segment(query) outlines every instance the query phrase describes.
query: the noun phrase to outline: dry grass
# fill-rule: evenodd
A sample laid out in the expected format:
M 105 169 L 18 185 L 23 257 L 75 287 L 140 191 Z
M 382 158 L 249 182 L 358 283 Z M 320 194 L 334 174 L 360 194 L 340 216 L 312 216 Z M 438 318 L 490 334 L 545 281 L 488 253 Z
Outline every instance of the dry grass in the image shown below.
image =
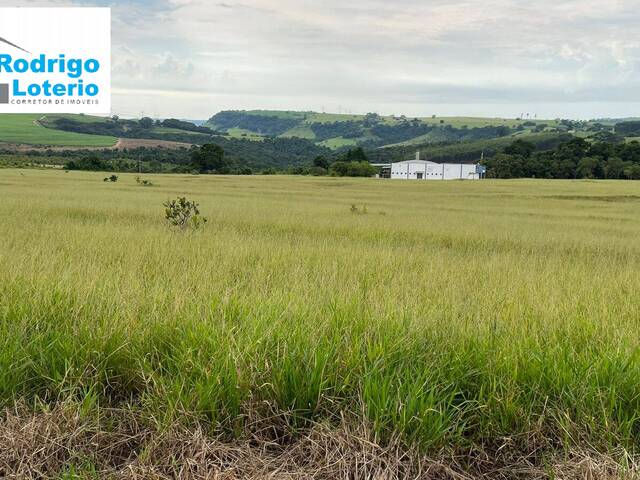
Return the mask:
M 384 447 L 378 444 L 372 431 L 364 427 L 353 429 L 344 422 L 336 428 L 320 424 L 286 441 L 251 431 L 245 440 L 232 442 L 212 437 L 200 428 L 186 428 L 179 423 L 163 429 L 149 427 L 130 410 L 106 410 L 87 418 L 77 406 L 59 404 L 51 410 L 33 413 L 31 409 L 17 408 L 5 411 L 0 422 L 0 477 L 20 479 L 69 478 L 152 479 L 275 479 L 362 480 L 422 479 L 447 480 L 559 478 L 569 480 L 604 480 L 640 478 L 639 465 L 626 456 L 629 468 L 623 469 L 613 457 L 592 452 L 571 452 L 561 458 L 549 456 L 544 467 L 532 459 L 540 452 L 531 452 L 530 458 L 520 456 L 522 452 L 511 448 L 507 443 L 490 453 L 477 450 L 456 453 L 443 451 L 436 455 L 424 456 L 393 441 Z

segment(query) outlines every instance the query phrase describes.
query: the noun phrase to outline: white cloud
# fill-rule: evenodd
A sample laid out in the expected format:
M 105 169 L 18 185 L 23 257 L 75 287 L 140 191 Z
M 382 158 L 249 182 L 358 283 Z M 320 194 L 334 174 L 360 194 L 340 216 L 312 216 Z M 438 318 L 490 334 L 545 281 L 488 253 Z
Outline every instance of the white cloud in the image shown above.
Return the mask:
M 115 108 L 123 113 L 156 109 L 161 116 L 205 117 L 222 108 L 322 108 L 360 111 L 379 110 L 385 113 L 429 114 L 434 112 L 515 115 L 526 109 L 547 116 L 573 115 L 594 116 L 605 114 L 590 108 L 627 115 L 640 99 L 640 42 L 635 38 L 640 19 L 635 0 L 538 0 L 532 3 L 521 0 L 329 0 L 146 0 L 137 2 L 113 0 L 114 78 Z M 38 0 L 38 4 L 69 4 L 66 0 Z M 76 0 L 85 4 L 106 4 L 102 0 Z

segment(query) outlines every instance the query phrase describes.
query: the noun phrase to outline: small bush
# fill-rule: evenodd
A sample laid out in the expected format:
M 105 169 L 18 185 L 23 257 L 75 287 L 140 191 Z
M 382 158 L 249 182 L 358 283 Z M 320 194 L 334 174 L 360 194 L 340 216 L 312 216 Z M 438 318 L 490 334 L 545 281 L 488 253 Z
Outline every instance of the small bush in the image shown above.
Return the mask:
M 207 219 L 201 215 L 196 202 L 189 201 L 184 197 L 179 197 L 175 200 L 168 201 L 163 204 L 165 208 L 165 219 L 171 227 L 179 228 L 181 230 L 185 230 L 190 228 L 196 230 L 203 226 L 207 221 Z
M 112 175 L 109 177 L 105 177 L 103 180 L 103 182 L 112 182 L 114 183 L 118 181 L 118 177 L 116 175 Z
M 145 186 L 153 186 L 153 184 L 151 181 L 144 179 L 142 179 L 138 176 L 136 176 L 136 182 L 138 185 Z

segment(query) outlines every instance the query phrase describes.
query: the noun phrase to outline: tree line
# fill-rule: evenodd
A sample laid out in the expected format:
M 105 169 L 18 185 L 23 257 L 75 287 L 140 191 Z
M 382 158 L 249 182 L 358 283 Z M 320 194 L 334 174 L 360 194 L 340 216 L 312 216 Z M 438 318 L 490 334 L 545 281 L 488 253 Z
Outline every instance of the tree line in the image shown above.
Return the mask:
M 556 148 L 544 151 L 536 151 L 535 144 L 522 140 L 517 140 L 507 147 L 500 153 L 486 160 L 487 176 L 493 178 L 534 178 L 567 179 L 585 178 L 590 179 L 640 179 L 640 143 L 635 141 L 628 143 L 617 143 L 597 141 L 591 142 L 581 138 L 575 138 L 560 144 Z
M 239 164 L 225 154 L 225 150 L 218 144 L 207 144 L 200 146 L 195 146 L 190 149 L 181 149 L 173 151 L 162 149 L 151 150 L 143 147 L 122 154 L 135 159 L 119 157 L 114 150 L 104 150 L 101 157 L 100 152 L 90 151 L 81 152 L 73 151 L 65 152 L 73 156 L 64 162 L 64 168 L 68 170 L 107 171 L 151 173 L 190 173 L 213 174 L 235 174 L 246 175 L 255 173 L 272 174 L 280 172 L 300 175 L 369 177 L 377 174 L 377 168 L 371 165 L 365 151 L 361 148 L 349 149 L 336 156 L 324 155 L 317 155 L 310 165 L 289 166 L 289 168 L 277 169 L 270 167 L 255 170 L 245 164 Z M 53 163 L 50 159 L 59 157 L 47 157 L 40 152 L 37 156 L 43 157 L 42 164 Z M 58 156 L 62 152 L 55 152 Z

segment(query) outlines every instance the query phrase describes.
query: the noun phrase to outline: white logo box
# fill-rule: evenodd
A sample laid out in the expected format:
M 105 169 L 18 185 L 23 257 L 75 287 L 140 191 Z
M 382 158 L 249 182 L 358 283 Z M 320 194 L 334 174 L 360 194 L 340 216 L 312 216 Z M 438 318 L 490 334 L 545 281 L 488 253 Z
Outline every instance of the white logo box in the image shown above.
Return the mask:
M 0 8 L 0 113 L 69 113 L 110 114 L 111 108 L 111 13 L 109 8 L 75 8 Z M 69 77 L 69 71 L 76 71 L 79 64 L 84 70 L 78 78 Z M 23 72 L 26 62 L 29 70 Z M 40 72 L 43 66 L 48 71 Z M 89 71 L 84 71 L 85 66 L 89 67 Z M 98 63 L 99 69 L 94 71 Z

